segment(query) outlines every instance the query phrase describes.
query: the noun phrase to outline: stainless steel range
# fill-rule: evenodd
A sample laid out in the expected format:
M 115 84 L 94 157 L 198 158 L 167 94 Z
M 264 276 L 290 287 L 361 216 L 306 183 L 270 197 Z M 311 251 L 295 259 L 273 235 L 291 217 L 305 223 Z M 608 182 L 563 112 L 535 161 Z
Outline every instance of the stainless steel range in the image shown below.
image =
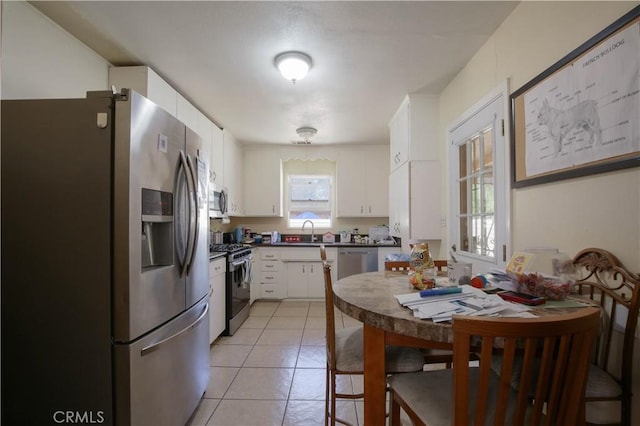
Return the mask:
M 252 265 L 253 257 L 251 248 L 242 244 L 220 244 L 209 247 L 212 252 L 225 252 L 227 264 L 226 281 L 226 300 L 225 304 L 226 308 L 226 322 L 224 335 L 233 335 L 242 324 L 249 317 L 250 303 L 250 288 L 252 277 Z

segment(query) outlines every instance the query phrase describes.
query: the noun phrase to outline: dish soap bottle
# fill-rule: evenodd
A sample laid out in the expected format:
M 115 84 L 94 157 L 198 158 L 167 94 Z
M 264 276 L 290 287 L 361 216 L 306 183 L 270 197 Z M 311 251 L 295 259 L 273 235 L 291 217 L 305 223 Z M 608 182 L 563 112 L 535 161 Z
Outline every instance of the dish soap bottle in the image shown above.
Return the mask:
M 410 244 L 411 248 L 409 270 L 409 280 L 413 287 L 419 290 L 422 290 L 435 287 L 435 279 L 436 275 L 435 266 L 427 243 L 421 242 L 414 244 Z

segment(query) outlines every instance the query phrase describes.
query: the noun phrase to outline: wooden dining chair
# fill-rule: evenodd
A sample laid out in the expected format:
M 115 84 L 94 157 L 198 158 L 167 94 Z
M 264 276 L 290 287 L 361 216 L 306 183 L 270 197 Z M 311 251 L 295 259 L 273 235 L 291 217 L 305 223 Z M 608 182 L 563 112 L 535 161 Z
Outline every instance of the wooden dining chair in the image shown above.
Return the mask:
M 589 366 L 589 356 L 600 320 L 600 309 L 588 306 L 569 314 L 530 318 L 507 318 L 454 316 L 452 325 L 454 336 L 454 364 L 453 369 L 393 375 L 389 379 L 391 425 L 399 425 L 401 406 L 416 425 L 523 424 L 538 425 L 544 418 L 545 424 L 564 425 L 579 425 L 584 419 L 584 394 Z M 495 374 L 491 368 L 492 355 L 499 345 L 503 360 L 500 375 Z M 469 353 L 477 346 L 481 353 L 478 367 L 471 367 Z M 516 390 L 511 386 L 512 376 L 517 374 L 520 388 Z M 521 364 L 513 362 L 519 352 L 523 358 Z
M 409 270 L 410 262 L 408 261 L 393 261 L 385 260 L 385 271 L 393 271 L 408 272 Z
M 363 398 L 365 394 L 341 393 L 337 392 L 336 377 L 340 375 L 364 375 L 363 354 L 363 326 L 336 329 L 335 322 L 334 297 L 331 273 L 331 267 L 327 260 L 325 246 L 321 245 L 320 250 L 323 266 L 325 289 L 326 326 L 326 341 L 327 345 L 326 360 L 325 425 L 339 423 L 350 425 L 347 421 L 336 417 L 336 399 L 358 399 Z M 423 355 L 418 349 L 414 348 L 394 346 L 387 346 L 385 352 L 386 368 L 387 374 L 422 371 L 424 364 Z
M 614 255 L 606 250 L 595 248 L 586 248 L 573 257 L 573 263 L 584 276 L 576 282 L 576 290 L 579 294 L 596 302 L 604 313 L 602 328 L 597 339 L 586 388 L 587 408 L 592 401 L 620 401 L 620 425 L 630 426 L 632 418 L 632 391 L 634 342 L 640 307 L 640 274 L 629 272 Z M 616 328 L 623 326 L 622 344 L 615 344 L 620 340 L 615 338 Z M 616 324 L 618 318 L 622 319 L 617 327 Z
M 409 271 L 410 267 L 410 261 L 395 261 L 385 260 L 385 271 Z M 447 260 L 434 260 L 434 265 L 437 273 L 442 273 L 446 272 L 447 264 Z

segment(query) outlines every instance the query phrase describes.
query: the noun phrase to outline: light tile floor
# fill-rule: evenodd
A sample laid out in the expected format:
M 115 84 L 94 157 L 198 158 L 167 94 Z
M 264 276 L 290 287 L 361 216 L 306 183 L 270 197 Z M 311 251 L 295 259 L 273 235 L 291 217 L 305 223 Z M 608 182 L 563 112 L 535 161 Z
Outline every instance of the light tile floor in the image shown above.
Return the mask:
M 303 426 L 324 425 L 325 385 L 325 319 L 324 302 L 288 301 L 277 302 L 257 301 L 252 305 L 250 316 L 234 335 L 218 338 L 211 347 L 211 378 L 203 399 L 187 426 L 207 425 L 244 426 Z M 338 400 L 338 416 L 356 425 L 363 425 L 363 400 Z M 341 392 L 362 392 L 363 385 L 362 376 L 342 377 L 338 384 Z M 357 321 L 336 310 L 336 327 L 349 327 L 357 325 Z M 403 419 L 403 424 L 411 424 L 407 419 Z

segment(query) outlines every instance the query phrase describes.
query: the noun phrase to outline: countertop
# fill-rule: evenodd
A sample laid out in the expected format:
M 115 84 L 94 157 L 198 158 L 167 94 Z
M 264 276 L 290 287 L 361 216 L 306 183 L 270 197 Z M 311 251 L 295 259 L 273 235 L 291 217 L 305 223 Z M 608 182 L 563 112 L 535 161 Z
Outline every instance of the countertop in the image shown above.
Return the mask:
M 311 242 L 297 242 L 293 243 L 279 242 L 281 243 L 261 244 L 254 244 L 253 247 L 279 247 L 277 248 L 286 247 L 318 247 L 322 244 L 324 244 L 326 248 L 337 247 L 368 247 L 385 248 L 383 247 L 401 248 L 401 246 L 397 244 L 393 245 L 389 244 L 367 244 L 345 243 L 333 243 Z
M 223 258 L 226 256 L 226 252 L 209 252 L 209 260 L 211 261 L 215 260 L 219 258 Z

